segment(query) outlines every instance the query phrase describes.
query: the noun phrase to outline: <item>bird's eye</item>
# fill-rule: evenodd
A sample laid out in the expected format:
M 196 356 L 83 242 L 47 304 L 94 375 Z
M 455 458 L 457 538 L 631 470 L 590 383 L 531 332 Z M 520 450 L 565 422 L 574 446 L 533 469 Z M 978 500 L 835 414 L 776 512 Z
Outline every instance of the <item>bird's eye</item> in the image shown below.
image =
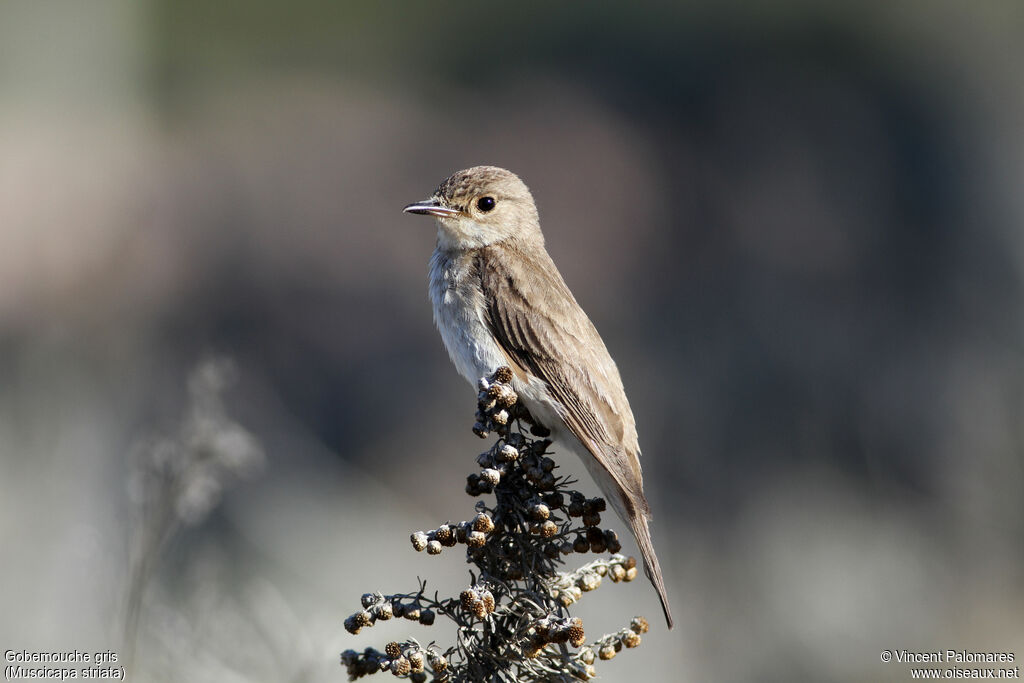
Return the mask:
M 492 210 L 496 204 L 496 200 L 492 197 L 486 196 L 480 198 L 477 202 L 477 206 L 480 211 L 484 212 L 488 212 Z

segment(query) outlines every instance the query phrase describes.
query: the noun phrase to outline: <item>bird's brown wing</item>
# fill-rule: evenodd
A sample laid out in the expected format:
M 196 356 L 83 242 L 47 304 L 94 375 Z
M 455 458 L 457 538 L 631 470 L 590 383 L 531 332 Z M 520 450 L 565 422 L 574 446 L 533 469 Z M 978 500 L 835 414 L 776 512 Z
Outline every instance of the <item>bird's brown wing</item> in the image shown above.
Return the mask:
M 486 320 L 514 370 L 534 376 L 544 381 L 566 425 L 626 493 L 625 503 L 641 505 L 638 513 L 649 515 L 642 485 L 638 443 L 634 419 L 617 369 L 596 329 L 576 301 L 543 247 L 522 250 L 507 242 L 480 249 L 477 263 L 486 305 Z

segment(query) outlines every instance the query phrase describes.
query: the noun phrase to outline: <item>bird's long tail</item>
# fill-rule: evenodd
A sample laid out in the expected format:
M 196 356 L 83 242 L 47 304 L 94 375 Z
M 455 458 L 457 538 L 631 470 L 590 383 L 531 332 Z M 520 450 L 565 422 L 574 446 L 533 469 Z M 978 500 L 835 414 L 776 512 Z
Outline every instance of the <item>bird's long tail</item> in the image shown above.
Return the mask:
M 628 520 L 643 557 L 645 573 L 658 593 L 668 626 L 671 630 L 674 623 L 660 566 L 651 539 L 647 516 L 641 511 L 634 511 Z

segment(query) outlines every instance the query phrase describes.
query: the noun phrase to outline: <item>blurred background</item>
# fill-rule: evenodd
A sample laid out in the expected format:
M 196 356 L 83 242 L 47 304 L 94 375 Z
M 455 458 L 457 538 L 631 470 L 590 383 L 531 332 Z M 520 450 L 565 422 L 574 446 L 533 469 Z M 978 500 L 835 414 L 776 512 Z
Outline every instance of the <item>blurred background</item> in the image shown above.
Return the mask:
M 549 250 L 618 362 L 637 418 L 658 546 L 678 624 L 665 631 L 653 590 L 644 582 L 604 588 L 580 605 L 590 635 L 619 628 L 638 612 L 654 625 L 641 646 L 598 668 L 604 680 L 908 681 L 909 666 L 878 661 L 882 649 L 1008 651 L 1024 657 L 1024 281 L 1024 6 L 1019 3 L 635 2 L 630 4 L 139 0 L 9 0 L 0 5 L 0 592 L 2 648 L 135 651 L 132 679 L 160 681 L 341 681 L 338 652 L 408 636 L 451 644 L 450 631 L 391 622 L 352 637 L 340 627 L 364 591 L 411 591 L 421 575 L 442 592 L 467 581 L 459 554 L 415 555 L 407 534 L 471 513 L 461 488 L 484 444 L 471 434 L 475 395 L 452 368 L 431 320 L 425 275 L 436 232 L 430 221 L 400 213 L 457 169 L 484 163 L 512 168 L 535 192 Z

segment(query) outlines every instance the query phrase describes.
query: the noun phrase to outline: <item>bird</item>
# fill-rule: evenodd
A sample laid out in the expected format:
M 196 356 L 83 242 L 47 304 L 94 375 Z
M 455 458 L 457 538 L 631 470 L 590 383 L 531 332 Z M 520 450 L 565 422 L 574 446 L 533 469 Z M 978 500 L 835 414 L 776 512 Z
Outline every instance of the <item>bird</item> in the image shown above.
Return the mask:
M 619 372 L 595 326 L 577 302 L 546 249 L 536 205 L 528 187 L 515 173 L 495 166 L 478 166 L 453 173 L 425 200 L 404 206 L 405 213 L 433 216 L 437 223 L 437 242 L 429 266 L 429 292 L 436 324 L 454 366 L 472 385 L 504 366 L 513 370 L 512 387 L 532 417 L 551 432 L 551 439 L 577 455 L 620 518 L 628 525 L 643 556 L 645 572 L 657 592 L 669 629 L 674 625 L 662 573 L 649 531 L 650 507 L 644 494 L 637 429 Z

